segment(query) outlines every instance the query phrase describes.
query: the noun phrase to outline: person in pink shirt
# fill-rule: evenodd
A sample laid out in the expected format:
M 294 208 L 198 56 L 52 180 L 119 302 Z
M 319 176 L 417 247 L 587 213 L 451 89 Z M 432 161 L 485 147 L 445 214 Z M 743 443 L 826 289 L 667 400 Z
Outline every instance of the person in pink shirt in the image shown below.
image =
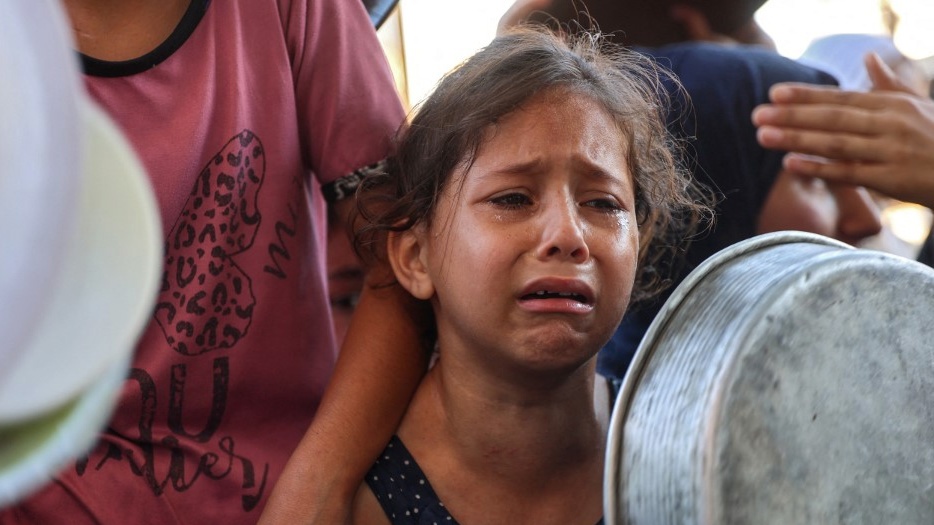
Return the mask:
M 405 119 L 393 80 L 369 18 L 360 2 L 337 0 L 253 0 L 246 2 L 195 0 L 64 0 L 84 68 L 86 89 L 120 127 L 144 163 L 158 202 L 165 236 L 164 273 L 152 319 L 140 338 L 132 366 L 113 416 L 95 448 L 30 498 L 0 512 L 0 523 L 156 523 L 256 523 L 287 460 L 311 423 L 338 358 L 325 278 L 326 209 L 311 193 L 318 189 L 347 218 L 355 183 L 385 160 L 391 135 Z M 370 424 L 367 411 L 353 410 L 355 396 L 367 393 L 352 381 L 333 397 L 338 404 L 316 423 L 332 430 L 309 446 L 317 458 L 312 476 L 321 476 L 322 496 L 346 474 L 355 487 L 369 463 L 344 471 L 341 458 L 324 453 L 355 424 L 347 414 L 355 414 L 362 428 Z M 400 293 L 363 298 L 359 315 L 378 312 L 382 323 L 373 323 L 370 332 L 390 341 L 417 337 Z M 417 381 L 402 372 L 398 400 L 384 393 L 364 404 L 378 414 L 380 400 L 403 406 Z M 367 356 L 356 371 L 395 381 L 392 365 Z

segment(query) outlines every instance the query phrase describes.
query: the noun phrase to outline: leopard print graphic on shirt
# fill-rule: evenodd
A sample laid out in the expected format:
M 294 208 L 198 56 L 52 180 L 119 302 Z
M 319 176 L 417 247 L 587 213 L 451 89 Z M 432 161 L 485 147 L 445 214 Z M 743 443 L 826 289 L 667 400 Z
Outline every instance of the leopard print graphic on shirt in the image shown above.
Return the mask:
M 252 246 L 261 218 L 257 205 L 257 198 L 265 176 L 265 152 L 259 139 L 249 130 L 243 130 L 227 142 L 200 173 L 182 212 L 166 239 L 165 248 L 165 266 L 155 317 L 171 347 L 180 354 L 193 356 L 221 348 L 231 348 L 249 331 L 255 302 L 251 279 L 237 264 L 237 255 Z

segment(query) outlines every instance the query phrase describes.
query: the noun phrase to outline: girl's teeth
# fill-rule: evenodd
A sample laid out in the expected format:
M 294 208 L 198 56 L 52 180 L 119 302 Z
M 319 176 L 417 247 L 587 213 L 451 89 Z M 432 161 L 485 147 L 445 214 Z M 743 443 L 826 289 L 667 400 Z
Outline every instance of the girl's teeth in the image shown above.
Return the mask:
M 574 297 L 576 294 L 569 292 L 549 292 L 546 290 L 540 290 L 542 291 L 537 291 L 534 295 L 543 297 L 547 295 L 556 295 L 562 297 Z

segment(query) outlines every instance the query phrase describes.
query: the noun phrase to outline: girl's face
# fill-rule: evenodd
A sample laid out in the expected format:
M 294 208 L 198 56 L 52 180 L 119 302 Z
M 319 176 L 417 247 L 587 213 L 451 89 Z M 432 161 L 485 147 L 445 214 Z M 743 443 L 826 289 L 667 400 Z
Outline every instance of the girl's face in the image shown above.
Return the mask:
M 881 228 L 880 211 L 872 198 L 864 188 L 842 184 L 828 183 L 820 179 L 800 176 L 783 170 L 776 179 L 759 214 L 758 234 L 784 230 L 797 230 L 820 234 L 854 245 L 865 239 L 878 233 Z
M 431 284 L 430 295 L 435 305 L 441 351 L 447 360 L 478 360 L 489 369 L 510 378 L 527 371 L 564 371 L 580 368 L 609 338 L 625 312 L 633 285 L 639 247 L 632 178 L 627 165 L 626 140 L 607 112 L 589 97 L 564 90 L 552 90 L 536 96 L 490 129 L 469 171 L 455 171 L 441 197 L 430 228 L 420 230 L 421 259 Z

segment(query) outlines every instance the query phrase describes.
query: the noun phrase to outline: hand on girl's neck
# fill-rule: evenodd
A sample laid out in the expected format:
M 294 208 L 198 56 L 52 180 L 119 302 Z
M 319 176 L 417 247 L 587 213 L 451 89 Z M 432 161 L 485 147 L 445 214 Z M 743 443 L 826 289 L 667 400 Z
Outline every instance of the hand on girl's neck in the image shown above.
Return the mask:
M 94 58 L 109 61 L 122 61 L 138 58 L 154 50 L 172 34 L 192 0 L 62 0 L 73 30 L 73 35 L 78 51 Z

